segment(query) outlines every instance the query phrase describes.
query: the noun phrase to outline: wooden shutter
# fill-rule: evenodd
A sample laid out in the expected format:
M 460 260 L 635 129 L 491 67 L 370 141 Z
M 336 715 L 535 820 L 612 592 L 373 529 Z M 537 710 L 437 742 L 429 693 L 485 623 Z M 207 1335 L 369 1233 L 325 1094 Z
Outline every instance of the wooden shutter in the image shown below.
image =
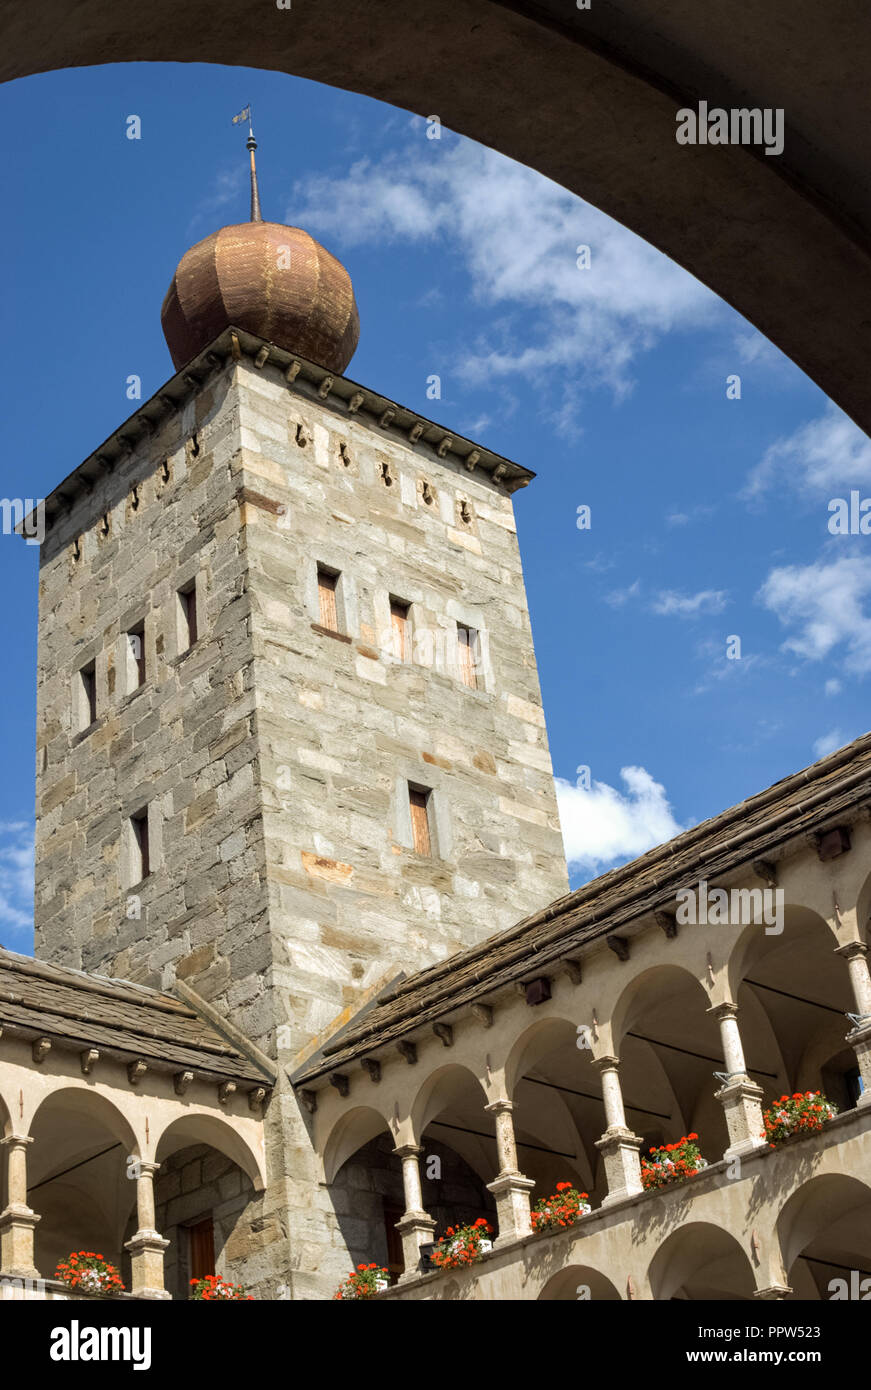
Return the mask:
M 188 1227 L 189 1245 L 189 1278 L 200 1279 L 215 1274 L 214 1238 L 213 1221 L 211 1216 L 195 1224 Z
M 429 792 L 409 788 L 409 796 L 414 850 L 418 853 L 427 856 L 431 856 L 431 844 L 428 813 Z
M 477 634 L 473 629 L 458 624 L 457 632 L 458 640 L 458 650 L 460 677 L 464 684 L 472 689 L 477 688 L 477 680 L 475 668 L 475 653 Z
M 408 621 L 409 605 L 399 600 L 391 600 L 390 606 L 394 653 L 398 660 L 405 662 L 408 658 Z
M 338 576 L 319 570 L 318 575 L 318 586 L 321 626 L 333 632 L 339 632 L 338 624 L 336 595 Z

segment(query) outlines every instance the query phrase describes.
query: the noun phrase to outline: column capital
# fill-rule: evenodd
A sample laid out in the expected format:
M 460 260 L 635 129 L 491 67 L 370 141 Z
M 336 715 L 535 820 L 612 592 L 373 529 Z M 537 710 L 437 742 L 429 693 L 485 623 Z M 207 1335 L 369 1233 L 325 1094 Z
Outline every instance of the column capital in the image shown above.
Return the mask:
M 591 1065 L 598 1070 L 602 1071 L 613 1070 L 617 1070 L 619 1066 L 619 1059 L 613 1055 L 607 1054 L 591 1060 Z
M 393 1151 L 394 1155 L 400 1157 L 400 1159 L 417 1158 L 425 1151 L 422 1146 L 412 1143 L 397 1146 Z
M 499 1098 L 487 1104 L 484 1108 L 486 1112 L 496 1115 L 504 1113 L 509 1113 L 513 1112 L 514 1104 L 512 1100 L 505 1098 Z
M 33 1136 L 13 1133 L 0 1139 L 0 1146 L 7 1146 L 11 1149 L 19 1147 L 22 1148 L 34 1142 Z
M 152 1177 L 159 1171 L 161 1164 L 153 1161 L 149 1161 L 140 1159 L 135 1159 L 136 1163 L 139 1169 L 140 1175 Z
M 860 940 L 850 940 L 834 948 L 834 953 L 844 957 L 848 961 L 855 958 L 868 956 L 868 946 Z
M 709 1006 L 707 1012 L 715 1018 L 718 1022 L 727 1019 L 736 1019 L 738 1014 L 738 1005 L 731 1001 L 725 1001 L 718 1004 Z
M 757 1289 L 754 1293 L 753 1297 L 765 1300 L 783 1300 L 793 1292 L 792 1288 L 784 1284 L 771 1284 L 765 1288 Z

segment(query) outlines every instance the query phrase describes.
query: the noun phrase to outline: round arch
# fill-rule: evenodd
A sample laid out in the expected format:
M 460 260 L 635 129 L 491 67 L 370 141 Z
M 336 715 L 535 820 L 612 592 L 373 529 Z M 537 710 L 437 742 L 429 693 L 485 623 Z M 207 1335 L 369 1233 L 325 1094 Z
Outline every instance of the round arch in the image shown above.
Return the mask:
M 831 1281 L 839 1279 L 849 1281 L 854 1270 L 862 1278 L 871 1279 L 871 1229 L 871 1183 L 840 1173 L 822 1173 L 808 1179 L 785 1203 L 777 1219 L 776 1230 L 782 1273 L 774 1272 L 774 1278 L 786 1276 L 786 1283 L 793 1288 L 794 1296 L 832 1298 Z
M 414 1099 L 410 1111 L 411 1127 L 417 1143 L 429 1125 L 449 1106 L 458 1103 L 472 1113 L 477 1113 L 481 1121 L 484 1117 L 484 1109 L 489 1099 L 479 1079 L 470 1068 L 456 1063 L 449 1063 L 437 1069 L 423 1082 Z
M 421 11 L 398 0 L 321 0 L 298 18 L 275 6 L 264 8 L 263 23 L 240 27 L 233 0 L 155 0 L 148 10 L 107 0 L 81 0 L 73 27 L 64 0 L 46 0 L 24 19 L 15 0 L 1 0 L 3 79 L 59 68 L 134 61 L 205 62 L 278 70 L 363 94 L 424 116 L 435 111 L 443 124 L 540 171 L 627 225 L 720 294 L 790 356 L 865 429 L 871 428 L 871 393 L 857 364 L 864 335 L 862 306 L 871 299 L 871 263 L 863 249 L 862 166 L 855 163 L 866 113 L 861 99 L 843 91 L 835 116 L 829 96 L 834 75 L 865 57 L 862 27 L 834 13 L 820 14 L 805 40 L 785 51 L 781 34 L 791 15 L 786 0 L 774 0 L 741 18 L 743 44 L 735 47 L 730 6 L 713 15 L 684 0 L 669 20 L 681 42 L 662 30 L 660 16 L 619 3 L 582 12 L 546 1 L 535 6 L 466 0 Z M 781 159 L 758 159 L 754 150 L 695 151 L 677 143 L 675 120 L 685 94 L 702 88 L 701 74 L 713 72 L 723 90 L 752 88 L 750 53 L 756 66 L 789 93 L 789 136 Z M 749 215 L 767 228 L 766 236 L 749 245 L 743 229 Z M 423 40 L 432 60 L 424 65 L 403 61 Z M 514 101 L 513 73 L 523 71 L 525 102 Z M 743 215 L 723 219 L 722 207 L 739 207 Z
M 156 1143 L 155 1158 L 158 1163 L 180 1150 L 195 1145 L 207 1145 L 223 1154 L 239 1167 L 247 1176 L 255 1191 L 262 1191 L 266 1185 L 265 1174 L 261 1158 L 238 1132 L 221 1116 L 205 1112 L 191 1111 L 167 1124 Z
M 551 1277 L 538 1295 L 538 1301 L 579 1301 L 584 1302 L 621 1301 L 621 1296 L 612 1281 L 599 1271 L 589 1266 L 579 1264 L 568 1266 Z
M 56 1113 L 81 1117 L 96 1127 L 100 1127 L 112 1134 L 123 1147 L 128 1155 L 139 1155 L 139 1140 L 128 1119 L 113 1102 L 92 1088 L 83 1086 L 62 1086 L 47 1093 L 39 1102 L 31 1119 L 29 1131 L 37 1140 L 33 1147 L 35 1152 L 38 1146 L 38 1132 Z
M 651 1000 L 655 998 L 658 1006 L 673 1009 L 675 1000 L 682 999 L 706 1013 L 710 1002 L 703 986 L 695 974 L 684 966 L 670 964 L 653 966 L 641 972 L 629 981 L 617 1000 L 611 1016 L 612 1041 L 615 1053 L 619 1056 L 623 1040 L 640 1016 L 649 1006 Z
M 564 1018 L 551 1016 L 534 1022 L 520 1034 L 512 1046 L 505 1064 L 505 1083 L 508 1096 L 513 1096 L 518 1082 L 526 1072 L 532 1069 L 548 1054 L 563 1046 L 577 1048 L 577 1025 Z
M 352 1155 L 382 1133 L 390 1134 L 390 1129 L 384 1116 L 372 1106 L 357 1106 L 342 1114 L 337 1120 L 328 1134 L 323 1150 L 323 1165 L 326 1184 L 332 1184 L 343 1166 Z
M 651 1260 L 648 1272 L 648 1278 L 653 1298 L 657 1300 L 685 1299 L 742 1300 L 754 1298 L 756 1284 L 748 1255 L 734 1236 L 720 1227 L 706 1222 L 691 1222 L 674 1231 L 661 1245 Z

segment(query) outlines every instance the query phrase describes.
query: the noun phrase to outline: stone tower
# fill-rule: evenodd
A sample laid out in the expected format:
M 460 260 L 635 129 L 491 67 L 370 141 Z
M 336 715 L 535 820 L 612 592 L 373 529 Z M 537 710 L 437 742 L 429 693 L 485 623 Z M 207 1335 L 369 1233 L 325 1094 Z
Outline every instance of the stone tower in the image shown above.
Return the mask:
M 166 299 L 163 323 L 180 370 L 47 498 L 41 557 L 38 680 L 36 900 L 37 955 L 57 962 L 165 987 L 180 979 L 278 1063 L 279 1080 L 267 1114 L 270 1184 L 233 1256 L 236 1273 L 267 1297 L 281 1281 L 298 1297 L 324 1296 L 348 1266 L 327 1193 L 318 1189 L 306 1124 L 285 1074 L 293 1061 L 397 977 L 501 930 L 567 890 L 567 879 L 511 498 L 533 475 L 342 376 L 356 342 L 356 308 L 346 271 L 302 231 L 256 220 L 218 232 L 184 257 Z

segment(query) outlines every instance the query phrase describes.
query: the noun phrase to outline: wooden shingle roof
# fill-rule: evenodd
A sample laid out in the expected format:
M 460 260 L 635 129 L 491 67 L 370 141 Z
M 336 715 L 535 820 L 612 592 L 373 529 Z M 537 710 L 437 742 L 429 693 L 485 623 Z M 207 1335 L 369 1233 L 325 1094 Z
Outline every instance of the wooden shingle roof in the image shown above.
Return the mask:
M 531 979 L 603 938 L 658 910 L 674 913 L 677 892 L 704 879 L 714 882 L 750 863 L 772 860 L 783 853 L 787 842 L 854 818 L 863 806 L 871 806 L 871 732 L 834 753 L 561 898 L 502 933 L 411 976 L 379 1004 L 291 1078 L 299 1087 L 515 982 Z
M 93 1048 L 120 1061 L 143 1060 L 160 1070 L 190 1070 L 217 1078 L 262 1084 L 268 1082 L 261 1068 L 190 1005 L 169 994 L 134 983 L 43 962 L 0 948 L 0 1029 L 30 1039 L 45 1036 L 60 1047 L 81 1050 Z

